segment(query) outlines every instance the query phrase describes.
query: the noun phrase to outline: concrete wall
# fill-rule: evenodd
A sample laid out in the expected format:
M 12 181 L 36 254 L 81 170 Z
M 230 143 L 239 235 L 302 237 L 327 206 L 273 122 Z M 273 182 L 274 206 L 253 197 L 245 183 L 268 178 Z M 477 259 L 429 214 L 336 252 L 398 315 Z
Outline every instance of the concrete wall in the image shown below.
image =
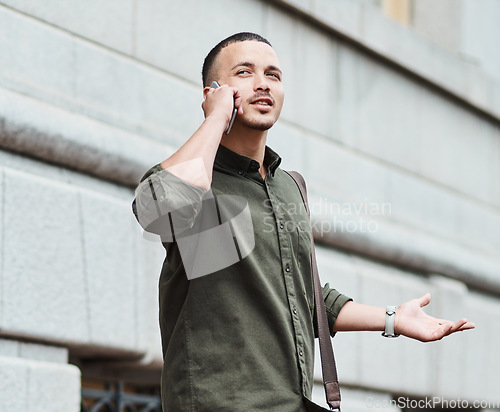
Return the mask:
M 45 412 L 60 411 L 78 411 L 80 398 L 80 372 L 78 368 L 67 364 L 68 356 L 68 350 L 64 348 L 30 343 L 22 343 L 11 340 L 0 339 L 0 410 L 5 411 Z
M 10 407 L 5 410 L 78 411 L 78 371 L 67 363 L 67 356 L 87 373 L 139 378 L 162 366 L 157 323 L 157 278 L 163 255 L 161 245 L 144 240 L 130 210 L 134 184 L 148 167 L 164 159 L 194 131 L 202 119 L 200 74 L 203 57 L 216 42 L 235 31 L 253 30 L 269 38 L 280 57 L 285 76 L 286 100 L 282 117 L 270 134 L 269 144 L 284 157 L 283 168 L 301 170 L 309 182 L 316 234 L 323 245 L 318 252 L 321 277 L 359 302 L 378 305 L 397 304 L 430 290 L 434 296 L 428 311 L 437 316 L 455 319 L 468 315 L 478 329 L 427 345 L 405 339 L 389 340 L 372 333 L 340 334 L 334 339 L 346 409 L 363 410 L 402 394 L 500 402 L 495 386 L 500 359 L 495 350 L 499 344 L 500 288 L 500 81 L 487 74 L 488 69 L 434 43 L 384 17 L 373 2 L 338 0 L 168 2 L 163 0 L 63 1 L 0 0 L 0 334 L 7 338 L 0 346 L 0 378 L 15 382 L 16 390 L 0 391 L 0 406 L 35 400 L 30 406 Z M 19 349 L 31 341 L 45 352 L 60 351 L 55 364 L 50 354 L 34 360 Z M 67 393 L 56 408 L 46 394 Z M 29 379 L 30 373 L 43 381 L 43 390 Z M 472 41 L 468 49 L 480 54 Z M 317 401 L 324 396 L 318 386 Z
M 421 34 L 448 50 L 458 53 L 463 57 L 479 67 L 489 76 L 500 79 L 500 52 L 496 40 L 500 35 L 500 28 L 498 24 L 498 16 L 500 12 L 500 3 L 495 0 L 461 0 L 457 1 L 447 0 L 434 1 L 428 0 L 413 0 L 412 5 L 412 26 Z

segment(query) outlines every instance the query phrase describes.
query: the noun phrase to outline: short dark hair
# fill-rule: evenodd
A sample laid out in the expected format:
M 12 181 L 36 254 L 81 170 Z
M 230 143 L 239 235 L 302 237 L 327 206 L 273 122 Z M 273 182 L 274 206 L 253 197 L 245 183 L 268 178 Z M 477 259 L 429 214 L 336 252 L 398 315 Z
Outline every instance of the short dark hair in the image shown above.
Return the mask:
M 202 71 L 202 81 L 204 87 L 209 86 L 212 81 L 218 79 L 212 79 L 213 73 L 212 73 L 215 60 L 221 50 L 230 44 L 238 42 L 249 41 L 257 41 L 265 43 L 272 47 L 271 43 L 263 37 L 255 33 L 247 32 L 241 32 L 232 35 L 228 37 L 220 42 L 209 52 L 204 61 Z

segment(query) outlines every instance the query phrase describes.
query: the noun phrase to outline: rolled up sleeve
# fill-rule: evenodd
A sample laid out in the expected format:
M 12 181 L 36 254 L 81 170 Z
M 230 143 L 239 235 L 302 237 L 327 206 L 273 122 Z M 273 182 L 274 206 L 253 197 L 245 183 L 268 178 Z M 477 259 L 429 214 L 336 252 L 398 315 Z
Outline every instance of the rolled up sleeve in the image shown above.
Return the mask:
M 171 238 L 174 233 L 179 234 L 192 227 L 201 208 L 203 198 L 207 191 L 186 182 L 164 169 L 160 165 L 156 165 L 145 174 L 136 190 L 132 208 L 137 220 L 143 229 L 149 232 L 157 234 L 166 239 Z
M 326 283 L 322 290 L 323 295 L 325 304 L 328 322 L 329 330 L 332 337 L 336 334 L 333 331 L 334 324 L 342 307 L 349 301 L 353 299 L 349 297 L 338 292 L 337 290 L 330 288 L 328 283 Z

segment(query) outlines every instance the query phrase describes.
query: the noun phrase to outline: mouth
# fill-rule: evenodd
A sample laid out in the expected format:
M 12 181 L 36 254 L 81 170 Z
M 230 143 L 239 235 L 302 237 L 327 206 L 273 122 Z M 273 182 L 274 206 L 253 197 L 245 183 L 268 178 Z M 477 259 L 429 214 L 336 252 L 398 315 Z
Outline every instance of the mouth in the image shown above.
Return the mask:
M 262 105 L 273 106 L 273 100 L 270 98 L 259 98 L 254 100 L 250 103 L 253 105 L 255 104 Z
M 250 104 L 260 110 L 268 111 L 269 110 L 273 107 L 274 103 L 272 98 L 266 97 L 262 97 L 252 100 Z

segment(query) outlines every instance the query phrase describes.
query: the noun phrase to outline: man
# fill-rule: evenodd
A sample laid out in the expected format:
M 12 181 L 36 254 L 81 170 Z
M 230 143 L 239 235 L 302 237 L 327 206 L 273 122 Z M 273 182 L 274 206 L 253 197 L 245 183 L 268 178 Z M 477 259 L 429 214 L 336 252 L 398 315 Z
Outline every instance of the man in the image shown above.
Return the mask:
M 134 210 L 139 221 L 146 230 L 160 234 L 167 253 L 160 279 L 160 323 L 165 364 L 162 375 L 163 411 L 304 411 L 302 396 L 310 397 L 313 376 L 314 302 L 310 255 L 310 227 L 299 189 L 291 177 L 279 168 L 280 157 L 266 146 L 268 131 L 279 118 L 284 98 L 282 74 L 277 56 L 267 40 L 253 33 L 239 33 L 224 40 L 209 53 L 203 67 L 204 122 L 189 140 L 171 156 L 146 174 L 136 193 Z M 338 331 L 385 331 L 386 309 L 356 303 L 327 285 L 323 289 L 331 335 Z M 423 341 L 437 340 L 456 331 L 474 328 L 465 318 L 455 323 L 427 316 L 421 308 L 430 302 L 429 294 L 400 305 L 396 312 L 393 334 L 400 334 Z M 231 130 L 226 134 L 234 108 L 237 115 Z M 210 87 L 214 80 L 220 84 L 219 88 Z

